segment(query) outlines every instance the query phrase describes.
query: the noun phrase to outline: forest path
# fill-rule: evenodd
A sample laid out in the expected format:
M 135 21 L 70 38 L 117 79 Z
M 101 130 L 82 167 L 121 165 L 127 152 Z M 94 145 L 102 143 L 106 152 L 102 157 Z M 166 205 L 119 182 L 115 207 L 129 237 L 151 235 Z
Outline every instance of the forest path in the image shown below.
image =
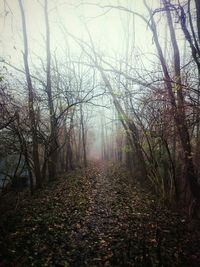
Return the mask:
M 200 254 L 199 250 L 200 242 L 196 232 L 188 230 L 186 219 L 173 212 L 161 207 L 153 196 L 142 188 L 130 175 L 125 168 L 111 162 L 99 162 L 92 163 L 87 169 L 80 169 L 64 175 L 57 181 L 51 184 L 45 189 L 39 192 L 32 197 L 24 199 L 17 211 L 10 212 L 0 219 L 1 234 L 0 239 L 0 266 L 35 266 L 80 267 L 85 266 L 90 267 L 99 266 L 134 266 L 138 267 L 165 266 L 200 266 L 199 258 Z

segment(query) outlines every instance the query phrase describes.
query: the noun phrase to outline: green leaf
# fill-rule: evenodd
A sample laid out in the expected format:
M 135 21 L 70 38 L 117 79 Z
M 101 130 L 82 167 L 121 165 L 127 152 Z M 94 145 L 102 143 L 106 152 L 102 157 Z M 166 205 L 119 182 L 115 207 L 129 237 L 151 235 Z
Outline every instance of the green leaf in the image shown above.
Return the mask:
M 132 152 L 132 149 L 130 145 L 125 145 L 122 147 L 122 151 L 126 153 Z

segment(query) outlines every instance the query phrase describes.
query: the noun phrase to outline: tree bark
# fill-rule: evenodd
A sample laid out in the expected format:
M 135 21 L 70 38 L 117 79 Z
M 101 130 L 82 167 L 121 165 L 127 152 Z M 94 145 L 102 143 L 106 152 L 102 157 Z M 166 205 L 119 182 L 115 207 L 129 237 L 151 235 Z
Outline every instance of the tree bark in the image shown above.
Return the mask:
M 197 23 L 198 37 L 199 43 L 200 41 L 200 1 L 199 0 L 195 0 L 196 9 Z
M 188 128 L 187 126 L 185 112 L 184 99 L 182 91 L 181 79 L 180 66 L 180 56 L 176 38 L 175 31 L 173 26 L 172 19 L 167 0 L 163 0 L 164 7 L 166 11 L 168 24 L 174 55 L 174 63 L 175 83 L 177 87 L 177 104 L 176 101 L 175 95 L 173 91 L 172 80 L 169 74 L 165 59 L 159 42 L 158 37 L 156 26 L 152 13 L 150 9 L 147 5 L 145 1 L 144 2 L 149 12 L 151 19 L 151 28 L 156 46 L 159 57 L 161 64 L 165 80 L 166 89 L 167 89 L 172 108 L 174 117 L 175 124 L 177 128 L 183 152 L 184 152 L 184 157 L 185 173 L 186 179 L 189 183 L 191 192 L 195 199 L 200 199 L 200 189 L 194 167 L 192 156 L 191 145 Z
M 189 133 L 186 120 L 185 107 L 185 103 L 183 95 L 181 75 L 180 59 L 180 55 L 178 46 L 175 32 L 170 11 L 166 0 L 164 0 L 164 6 L 166 10 L 167 19 L 170 32 L 172 47 L 173 45 L 174 59 L 174 64 L 175 80 L 177 88 L 177 107 L 176 111 L 175 116 L 176 125 L 178 130 L 184 154 L 184 159 L 186 175 L 186 179 L 187 179 L 190 185 L 190 188 L 192 193 L 195 198 L 200 198 L 200 187 L 198 183 L 198 178 L 196 174 L 194 165 L 193 160 L 191 144 Z
M 120 119 L 121 122 L 126 132 L 131 148 L 136 151 L 136 153 L 138 160 L 138 166 L 139 166 L 138 170 L 140 174 L 141 179 L 145 180 L 147 178 L 147 174 L 146 165 L 139 140 L 138 130 L 133 120 L 130 119 L 124 111 L 112 90 L 112 87 L 108 79 L 105 74 L 101 69 L 101 68 L 97 66 L 108 89 L 113 99 L 113 102 L 116 109 L 119 115 Z
M 80 119 L 81 129 L 82 137 L 83 153 L 83 162 L 85 167 L 87 167 L 87 156 L 86 145 L 86 141 L 85 130 L 83 118 L 83 114 L 82 103 L 80 106 Z
M 67 142 L 66 149 L 67 147 L 66 152 L 66 159 L 65 170 L 68 171 L 69 169 L 72 170 L 74 169 L 73 163 L 73 159 L 72 142 L 72 134 L 73 124 L 73 120 L 74 112 L 71 116 L 70 120 L 70 124 L 69 129 L 67 133 Z
M 46 36 L 46 87 L 46 91 L 48 99 L 48 104 L 50 119 L 50 147 L 49 151 L 50 155 L 48 164 L 49 176 L 49 180 L 54 180 L 56 175 L 57 161 L 57 150 L 58 146 L 57 137 L 57 122 L 55 114 L 53 99 L 52 94 L 51 73 L 51 61 L 50 40 L 50 29 L 49 25 L 48 8 L 48 2 L 49 1 L 45 0 L 44 11 L 45 18 Z
M 22 22 L 23 35 L 24 47 L 24 51 L 23 55 L 25 72 L 28 90 L 28 96 L 29 116 L 31 128 L 31 132 L 33 145 L 32 155 L 33 153 L 34 172 L 36 180 L 36 186 L 41 188 L 42 184 L 42 179 L 40 169 L 39 153 L 38 148 L 37 126 L 35 115 L 34 106 L 34 99 L 32 82 L 29 68 L 28 57 L 28 43 L 26 26 L 26 22 L 24 10 L 21 0 L 18 0 L 21 14 Z

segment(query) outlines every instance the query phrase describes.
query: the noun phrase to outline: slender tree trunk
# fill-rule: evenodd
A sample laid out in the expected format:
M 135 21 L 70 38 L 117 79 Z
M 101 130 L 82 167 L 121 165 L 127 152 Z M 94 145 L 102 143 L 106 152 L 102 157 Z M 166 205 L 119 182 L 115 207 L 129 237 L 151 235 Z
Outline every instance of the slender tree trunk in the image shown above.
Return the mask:
M 161 64 L 165 80 L 166 89 L 167 89 L 174 117 L 175 124 L 177 128 L 184 156 L 185 174 L 186 178 L 189 183 L 192 194 L 198 200 L 200 196 L 200 189 L 198 183 L 197 178 L 194 167 L 192 156 L 191 145 L 190 140 L 189 133 L 186 122 L 184 102 L 181 83 L 180 62 L 180 56 L 175 33 L 169 8 L 167 0 L 163 0 L 163 3 L 166 10 L 167 16 L 168 25 L 170 32 L 171 41 L 173 49 L 174 55 L 174 65 L 175 79 L 175 83 L 177 87 L 177 104 L 173 88 L 171 78 L 168 71 L 165 59 L 163 55 L 162 49 L 159 42 L 156 25 L 150 9 L 144 0 L 144 2 L 149 12 L 151 19 L 151 25 L 150 27 L 152 31 L 155 43 Z
M 57 161 L 57 150 L 58 146 L 57 137 L 57 122 L 55 114 L 53 99 L 52 94 L 51 73 L 51 61 L 50 40 L 50 30 L 49 26 L 48 7 L 48 2 L 49 1 L 45 0 L 44 13 L 45 17 L 46 37 L 46 62 L 47 60 L 46 67 L 46 89 L 48 100 L 48 104 L 50 119 L 50 156 L 48 164 L 49 174 L 49 178 L 50 180 L 54 180 L 56 175 Z
M 72 170 L 74 169 L 73 164 L 73 159 L 72 142 L 72 137 L 73 121 L 73 115 L 74 115 L 73 113 L 70 119 L 70 125 L 67 135 L 67 141 L 66 162 L 65 168 L 67 172 L 70 168 Z
M 199 0 L 195 0 L 196 10 L 197 19 L 197 23 L 198 37 L 200 43 L 200 1 Z
M 86 139 L 85 132 L 84 121 L 83 114 L 82 103 L 80 106 L 80 121 L 81 127 L 82 137 L 83 153 L 83 162 L 85 167 L 87 167 L 87 159 L 86 144 Z
M 197 178 L 193 161 L 192 151 L 190 138 L 186 120 L 185 109 L 185 103 L 183 95 L 182 86 L 181 74 L 180 67 L 180 55 L 178 46 L 175 32 L 172 20 L 171 13 L 167 5 L 167 1 L 165 0 L 164 1 L 164 5 L 166 9 L 167 19 L 169 27 L 171 39 L 172 47 L 173 45 L 174 57 L 174 64 L 175 80 L 177 88 L 177 106 L 175 119 L 179 134 L 181 143 L 183 148 L 184 156 L 185 169 L 186 173 L 186 178 L 190 184 L 190 188 L 192 193 L 195 198 L 200 198 L 200 189 Z
M 101 145 L 102 143 L 101 150 L 101 156 L 102 160 L 105 160 L 105 152 L 106 154 L 105 149 L 105 140 L 104 127 L 103 120 L 101 116 Z
M 25 140 L 24 139 L 20 126 L 19 116 L 18 112 L 16 112 L 17 126 L 17 133 L 19 138 L 21 150 L 24 156 L 25 162 L 26 163 L 29 177 L 30 184 L 30 188 L 31 196 L 34 192 L 34 183 L 32 171 L 30 164 L 30 161 L 28 153 L 27 145 Z M 14 178 L 16 174 L 15 172 L 14 176 Z
M 29 116 L 31 128 L 31 132 L 33 145 L 33 149 L 32 152 L 33 156 L 34 172 L 36 180 L 36 185 L 37 187 L 41 187 L 42 183 L 42 179 L 40 170 L 39 151 L 38 146 L 37 129 L 37 125 L 35 116 L 34 105 L 34 100 L 32 82 L 29 68 L 28 57 L 28 43 L 26 26 L 26 22 L 23 5 L 21 0 L 18 0 L 20 8 L 21 15 L 22 21 L 23 36 L 24 46 L 24 51 L 23 55 L 26 78 L 28 89 L 28 96 Z
M 113 99 L 113 102 L 115 107 L 117 111 L 121 122 L 127 135 L 131 148 L 136 151 L 138 161 L 138 170 L 140 174 L 140 176 L 144 181 L 147 177 L 147 174 L 146 165 L 139 140 L 138 130 L 133 120 L 130 119 L 124 111 L 112 90 L 112 87 L 108 79 L 105 74 L 100 67 L 97 66 L 108 89 Z

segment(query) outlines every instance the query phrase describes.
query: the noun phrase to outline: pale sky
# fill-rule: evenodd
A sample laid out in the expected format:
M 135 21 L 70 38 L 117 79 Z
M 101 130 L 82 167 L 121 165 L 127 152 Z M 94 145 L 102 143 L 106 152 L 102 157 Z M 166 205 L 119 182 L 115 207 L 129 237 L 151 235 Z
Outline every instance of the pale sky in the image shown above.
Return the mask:
M 97 3 L 106 4 L 130 6 L 134 10 L 138 11 L 143 14 L 146 12 L 142 4 L 142 0 L 102 1 L 94 0 L 90 1 L 84 0 L 49 0 L 49 14 L 51 33 L 51 42 L 52 50 L 55 49 L 58 51 L 65 47 L 64 38 L 62 30 L 63 24 L 67 30 L 80 38 L 88 40 L 88 35 L 85 29 L 85 22 L 96 45 L 101 52 L 114 56 L 123 52 L 126 36 L 128 35 L 133 42 L 133 36 L 136 41 L 135 43 L 142 51 L 146 52 L 152 50 L 151 38 L 151 34 L 144 23 L 139 19 L 135 17 L 135 27 L 133 23 L 132 15 L 117 10 L 113 10 L 104 15 L 102 15 L 108 9 L 102 9 L 94 5 L 87 5 L 88 1 L 93 4 Z M 8 6 L 4 7 L 4 1 L 1 0 L 0 9 L 2 14 L 0 18 L 0 34 L 1 48 L 0 53 L 4 56 L 11 55 L 11 61 L 18 63 L 22 58 L 21 54 L 22 42 L 21 20 L 18 2 L 17 0 L 5 0 Z M 42 6 L 42 0 L 25 0 L 24 5 L 25 13 L 27 21 L 27 26 L 30 50 L 38 55 L 44 55 L 44 18 Z M 3 16 L 4 11 L 8 11 L 7 16 Z M 74 49 L 72 42 L 71 42 L 70 46 Z
M 155 54 L 155 46 L 152 39 L 152 34 L 143 21 L 129 13 L 113 9 L 108 12 L 108 9 L 102 9 L 94 4 L 124 6 L 133 10 L 147 17 L 146 8 L 142 5 L 143 0 L 49 0 L 49 16 L 51 39 L 51 50 L 56 53 L 58 60 L 66 56 L 66 40 L 67 38 L 71 54 L 80 54 L 80 48 L 63 32 L 63 28 L 77 37 L 84 40 L 89 43 L 89 37 L 86 28 L 86 24 L 94 42 L 96 50 L 104 56 L 120 59 L 121 58 L 126 59 L 126 50 L 128 47 L 128 56 L 134 53 L 134 63 L 132 59 L 131 62 L 135 68 L 145 68 L 153 70 L 157 68 L 158 58 Z M 18 0 L 0 0 L 0 56 L 4 58 L 16 67 L 23 68 L 23 59 L 22 55 L 23 45 L 21 19 Z M 23 1 L 27 25 L 27 29 L 30 53 L 30 66 L 40 64 L 36 57 L 39 56 L 44 62 L 46 57 L 45 52 L 45 34 L 44 19 L 43 0 L 25 0 Z M 161 15 L 157 15 L 156 20 L 159 20 L 159 25 L 160 29 L 159 34 L 162 43 L 165 32 L 165 25 L 161 18 Z M 159 7 L 159 0 L 146 0 L 151 7 L 153 5 Z M 108 111 L 105 111 L 107 117 L 113 117 Z

